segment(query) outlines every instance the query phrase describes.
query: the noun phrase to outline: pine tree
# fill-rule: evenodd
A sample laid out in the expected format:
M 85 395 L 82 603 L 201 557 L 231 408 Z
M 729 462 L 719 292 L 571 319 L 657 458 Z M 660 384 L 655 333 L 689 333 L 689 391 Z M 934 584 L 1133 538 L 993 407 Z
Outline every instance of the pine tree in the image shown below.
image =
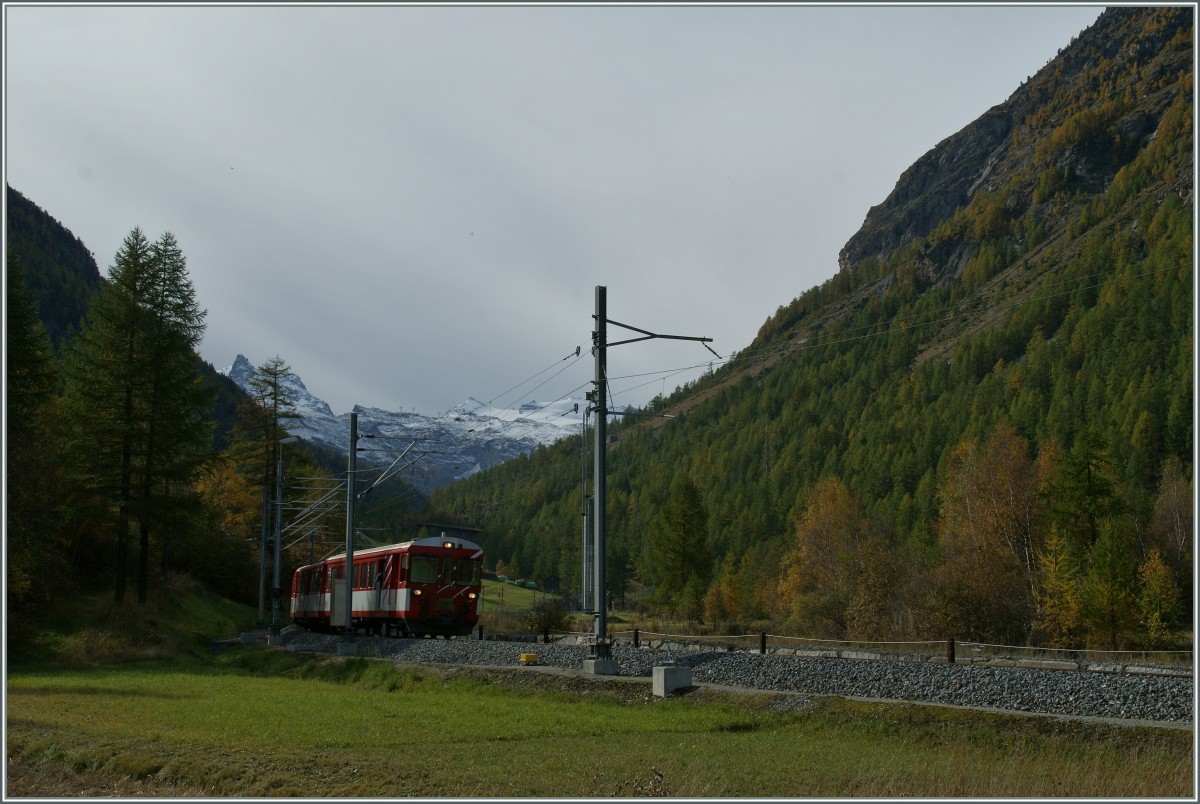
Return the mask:
M 148 595 L 150 538 L 156 532 L 165 539 L 167 528 L 181 526 L 175 515 L 208 453 L 211 436 L 204 415 L 211 402 L 211 393 L 201 384 L 195 350 L 203 334 L 205 312 L 198 308 L 181 251 L 169 233 L 152 245 L 137 227 L 126 238 L 117 253 L 106 284 L 92 302 L 87 319 L 71 349 L 66 368 L 67 431 L 81 487 L 87 494 L 87 514 L 115 534 L 115 600 L 124 601 L 129 565 L 130 539 L 136 531 L 140 551 L 137 576 L 139 602 L 144 603 Z

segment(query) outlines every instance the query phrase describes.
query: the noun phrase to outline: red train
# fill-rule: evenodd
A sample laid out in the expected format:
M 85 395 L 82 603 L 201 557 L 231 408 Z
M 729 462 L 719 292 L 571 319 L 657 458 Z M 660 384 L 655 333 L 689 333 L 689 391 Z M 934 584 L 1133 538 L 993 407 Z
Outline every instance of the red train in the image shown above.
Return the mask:
M 352 617 L 354 628 L 385 636 L 449 636 L 470 634 L 480 620 L 482 549 L 473 542 L 445 535 L 353 552 Z M 337 630 L 345 624 L 345 553 L 297 569 L 292 580 L 290 612 L 293 622 L 311 630 Z

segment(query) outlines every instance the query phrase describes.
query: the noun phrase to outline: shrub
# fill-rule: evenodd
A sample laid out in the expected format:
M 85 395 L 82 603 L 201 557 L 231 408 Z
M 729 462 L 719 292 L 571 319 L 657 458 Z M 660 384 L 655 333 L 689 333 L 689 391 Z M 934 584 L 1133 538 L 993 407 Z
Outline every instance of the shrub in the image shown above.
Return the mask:
M 522 626 L 537 631 L 559 631 L 566 630 L 568 625 L 568 616 L 564 605 L 559 598 L 551 597 L 534 604 L 522 618 Z

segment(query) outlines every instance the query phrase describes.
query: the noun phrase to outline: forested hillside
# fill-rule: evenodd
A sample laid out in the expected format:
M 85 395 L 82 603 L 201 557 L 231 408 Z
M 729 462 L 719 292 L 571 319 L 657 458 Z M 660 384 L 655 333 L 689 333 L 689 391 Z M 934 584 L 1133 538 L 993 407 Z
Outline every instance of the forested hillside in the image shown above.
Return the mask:
M 1165 645 L 1191 624 L 1193 377 L 1193 9 L 1118 8 L 1109 10 L 1004 102 L 918 159 L 842 250 L 836 276 L 779 308 L 749 347 L 705 377 L 649 407 L 673 419 L 628 419 L 610 426 L 608 587 L 618 597 L 640 596 L 654 606 L 712 624 L 758 620 L 808 636 L 879 638 L 930 636 L 1066 646 Z M 580 587 L 581 440 L 576 437 L 435 493 L 434 516 L 480 527 L 487 554 L 514 575 L 561 577 L 565 589 Z
M 50 215 L 13 188 L 6 186 L 6 215 L 8 246 L 25 268 L 27 286 L 37 305 L 39 315 L 55 345 L 61 344 L 71 332 L 78 329 L 92 297 L 100 286 L 101 276 L 94 257 L 82 242 Z

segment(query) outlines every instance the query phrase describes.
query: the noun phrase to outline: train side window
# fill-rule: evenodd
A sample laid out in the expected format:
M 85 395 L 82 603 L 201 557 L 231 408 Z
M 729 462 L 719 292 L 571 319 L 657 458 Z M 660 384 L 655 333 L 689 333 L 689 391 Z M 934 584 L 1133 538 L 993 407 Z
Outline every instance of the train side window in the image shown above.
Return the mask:
M 405 582 L 408 580 L 409 556 L 407 553 L 400 557 L 399 568 L 399 575 L 398 580 L 401 582 Z

